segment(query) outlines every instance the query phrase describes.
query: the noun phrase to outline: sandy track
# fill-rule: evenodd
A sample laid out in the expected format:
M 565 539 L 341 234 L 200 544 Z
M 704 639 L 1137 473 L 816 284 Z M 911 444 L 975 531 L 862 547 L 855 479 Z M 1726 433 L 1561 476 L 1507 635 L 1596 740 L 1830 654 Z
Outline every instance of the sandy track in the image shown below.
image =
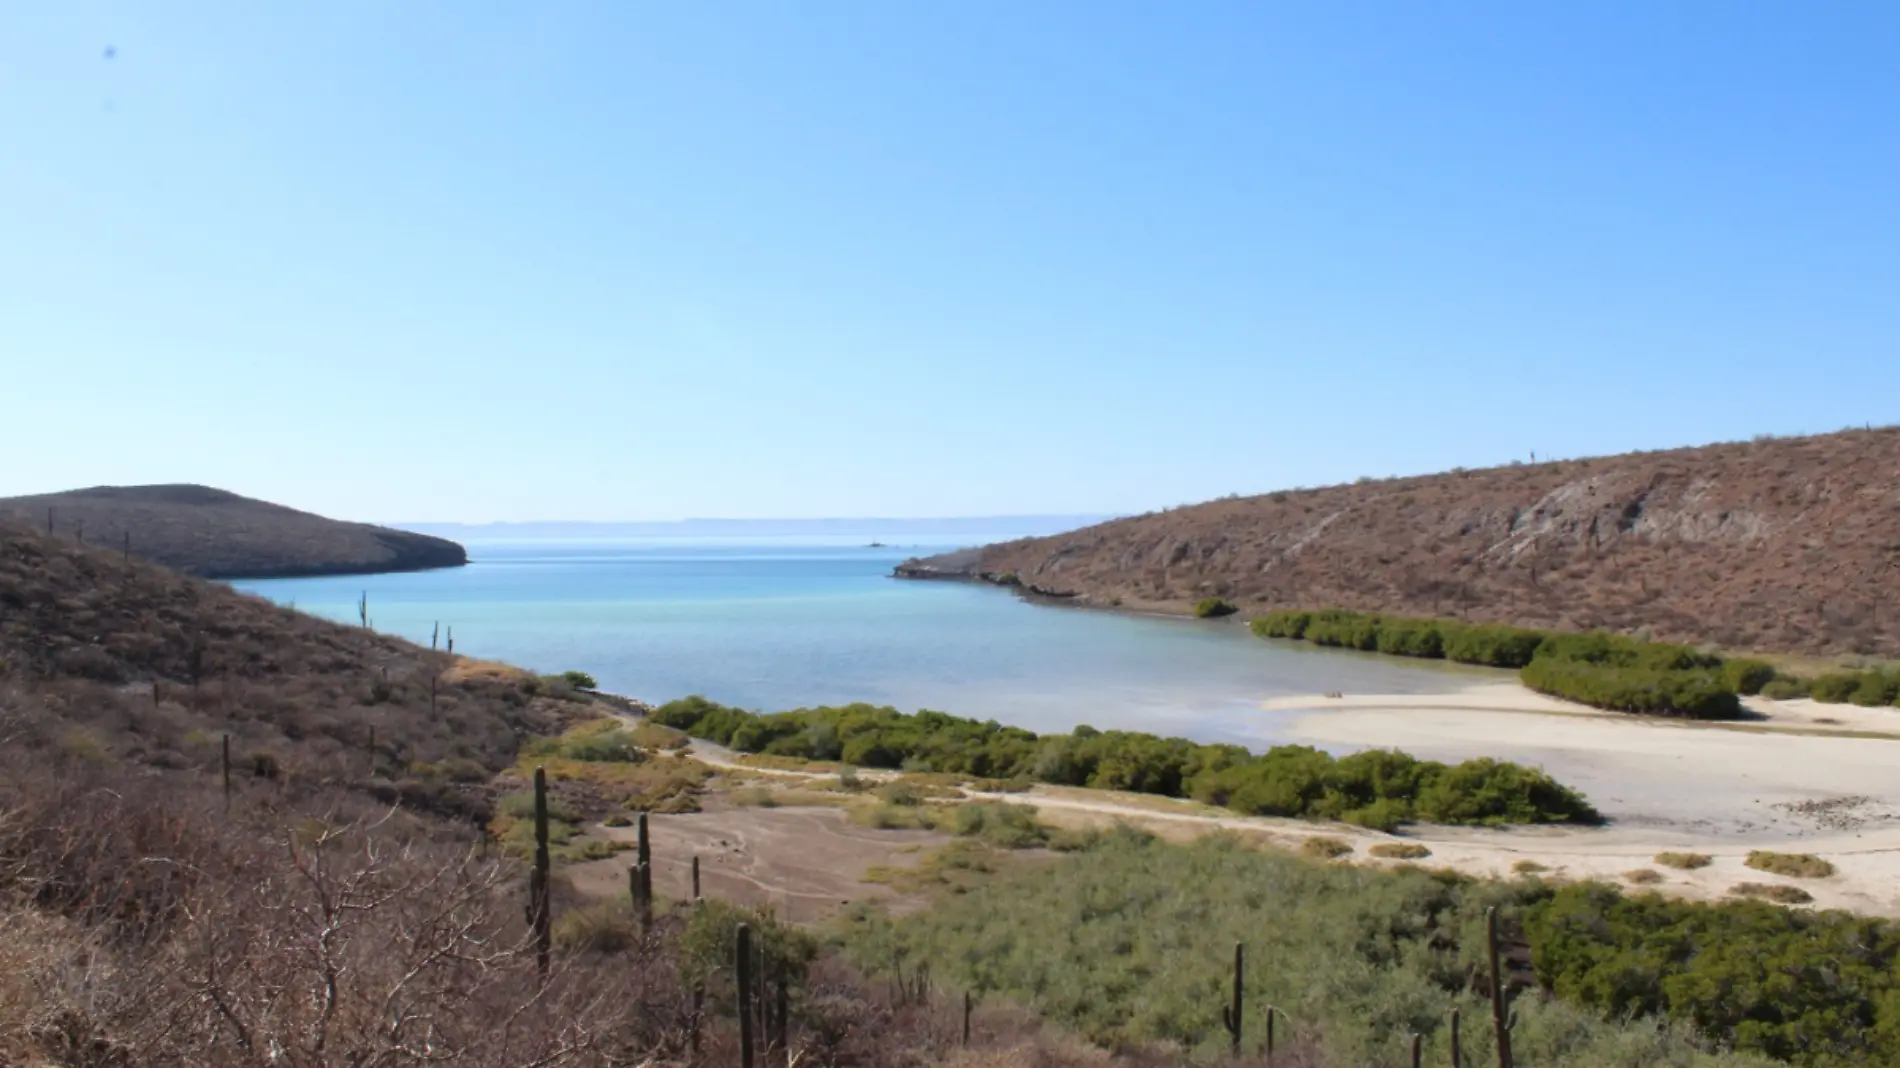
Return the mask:
M 665 899 L 689 899 L 691 857 L 700 856 L 703 895 L 750 906 L 770 906 L 782 917 L 801 923 L 825 919 L 850 902 L 878 900 L 900 910 L 907 904 L 884 885 L 862 881 L 872 866 L 909 867 L 918 862 L 922 849 L 947 843 L 951 837 L 931 832 L 869 829 L 853 824 L 836 808 L 714 808 L 704 813 L 650 816 L 656 894 Z M 610 896 L 627 893 L 627 871 L 634 859 L 630 852 L 609 859 L 573 865 L 565 869 L 578 890 L 591 896 Z M 590 828 L 590 833 L 630 842 L 637 838 L 635 828 Z

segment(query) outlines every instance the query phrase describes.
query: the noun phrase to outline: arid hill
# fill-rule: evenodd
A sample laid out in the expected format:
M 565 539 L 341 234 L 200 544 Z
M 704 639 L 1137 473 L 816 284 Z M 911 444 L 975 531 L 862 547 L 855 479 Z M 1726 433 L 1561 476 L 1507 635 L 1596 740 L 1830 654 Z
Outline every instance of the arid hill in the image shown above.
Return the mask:
M 250 578 L 391 572 L 460 566 L 468 562 L 463 547 L 446 539 L 359 523 L 338 521 L 199 485 L 159 485 L 127 487 L 104 486 L 51 494 L 0 499 L 0 519 L 11 519 L 87 543 L 121 550 L 129 544 L 132 553 L 193 574 L 219 578 Z
M 1209 595 L 1229 598 L 1243 610 L 1334 607 L 1561 628 L 1645 629 L 1658 638 L 1719 644 L 1730 649 L 1817 654 L 1900 655 L 1900 428 L 1884 428 L 1358 483 L 1221 500 L 909 563 L 898 570 L 903 577 L 988 577 L 1095 604 L 1180 610 Z
M 523 689 L 524 673 L 453 658 L 367 629 L 335 624 L 133 557 L 0 521 L 0 719 L 15 723 L 9 744 L 32 741 L 95 761 L 128 762 L 154 772 L 201 776 L 218 767 L 220 735 L 231 734 L 234 758 L 250 773 L 360 791 L 449 814 L 480 815 L 487 805 L 474 787 L 513 762 L 521 738 L 558 728 L 564 709 Z

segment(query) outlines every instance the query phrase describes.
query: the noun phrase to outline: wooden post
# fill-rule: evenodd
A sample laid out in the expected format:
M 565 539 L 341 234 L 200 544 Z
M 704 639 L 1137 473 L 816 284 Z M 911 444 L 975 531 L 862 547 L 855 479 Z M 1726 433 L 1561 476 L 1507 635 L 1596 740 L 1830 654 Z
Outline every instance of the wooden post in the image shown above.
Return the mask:
M 548 841 L 549 830 L 546 775 L 544 767 L 536 767 L 534 774 L 534 822 L 535 848 L 530 887 L 529 919 L 535 940 L 537 971 L 544 979 L 548 970 L 551 945 L 551 912 L 550 855 Z
M 700 857 L 694 854 L 691 861 L 691 884 L 692 900 L 697 903 L 701 898 Z
M 1411 1035 L 1410 1048 L 1410 1060 L 1411 1068 L 1422 1068 L 1422 1042 L 1421 1035 L 1415 1032 Z
M 970 1044 L 971 1036 L 972 994 L 967 990 L 963 994 L 962 1014 L 961 1045 L 967 1048 Z
M 1461 1011 L 1455 1007 L 1451 1012 L 1450 1025 L 1450 1046 L 1451 1068 L 1463 1068 L 1460 1030 L 1461 1022 Z
M 749 925 L 741 924 L 737 928 L 734 964 L 735 968 L 740 1036 L 741 1068 L 754 1068 L 754 1044 L 752 1006 L 752 967 L 751 934 Z
M 1513 1058 L 1510 1040 L 1512 1022 L 1508 1017 L 1505 988 L 1500 967 L 1497 909 L 1493 906 L 1487 909 L 1487 946 L 1488 950 L 1493 1024 L 1496 1039 L 1498 1068 L 1513 1068 Z
M 1277 1011 L 1272 1005 L 1267 1005 L 1265 1011 L 1266 1037 L 1265 1051 L 1267 1059 L 1270 1065 L 1273 1059 L 1275 1046 L 1275 1018 Z

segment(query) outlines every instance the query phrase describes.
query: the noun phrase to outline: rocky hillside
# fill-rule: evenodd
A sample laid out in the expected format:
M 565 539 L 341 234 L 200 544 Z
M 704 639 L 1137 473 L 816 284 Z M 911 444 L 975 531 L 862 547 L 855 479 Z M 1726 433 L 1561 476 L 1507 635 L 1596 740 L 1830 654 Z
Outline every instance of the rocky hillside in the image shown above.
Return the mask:
M 468 561 L 463 547 L 445 539 L 370 525 L 338 521 L 194 484 L 126 487 L 97 487 L 52 494 L 0 499 L 0 519 L 10 519 L 89 544 L 118 548 L 195 575 L 220 578 L 251 578 L 389 572 L 460 566 Z
M 1719 644 L 1734 650 L 1900 656 L 1900 427 L 1411 477 L 1221 500 L 910 563 L 898 570 L 905 577 L 982 578 L 1096 604 L 1181 610 L 1207 595 L 1227 597 L 1245 613 L 1279 607 L 1336 607 L 1559 628 L 1646 629 L 1658 638 Z

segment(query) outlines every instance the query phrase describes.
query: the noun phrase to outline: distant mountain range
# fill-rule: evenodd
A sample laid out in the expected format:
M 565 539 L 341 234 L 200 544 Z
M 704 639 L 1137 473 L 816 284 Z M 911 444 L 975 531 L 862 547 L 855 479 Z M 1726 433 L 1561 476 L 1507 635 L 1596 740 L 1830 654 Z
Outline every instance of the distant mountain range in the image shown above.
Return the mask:
M 1004 516 L 927 518 L 890 518 L 730 519 L 701 518 L 656 522 L 503 522 L 480 524 L 438 523 L 395 523 L 398 529 L 458 540 L 483 539 L 603 539 L 641 537 L 734 537 L 823 536 L 878 538 L 913 538 L 921 536 L 952 536 L 975 539 L 1015 538 L 1056 534 L 1102 522 L 1112 517 L 1099 515 L 1026 515 Z

